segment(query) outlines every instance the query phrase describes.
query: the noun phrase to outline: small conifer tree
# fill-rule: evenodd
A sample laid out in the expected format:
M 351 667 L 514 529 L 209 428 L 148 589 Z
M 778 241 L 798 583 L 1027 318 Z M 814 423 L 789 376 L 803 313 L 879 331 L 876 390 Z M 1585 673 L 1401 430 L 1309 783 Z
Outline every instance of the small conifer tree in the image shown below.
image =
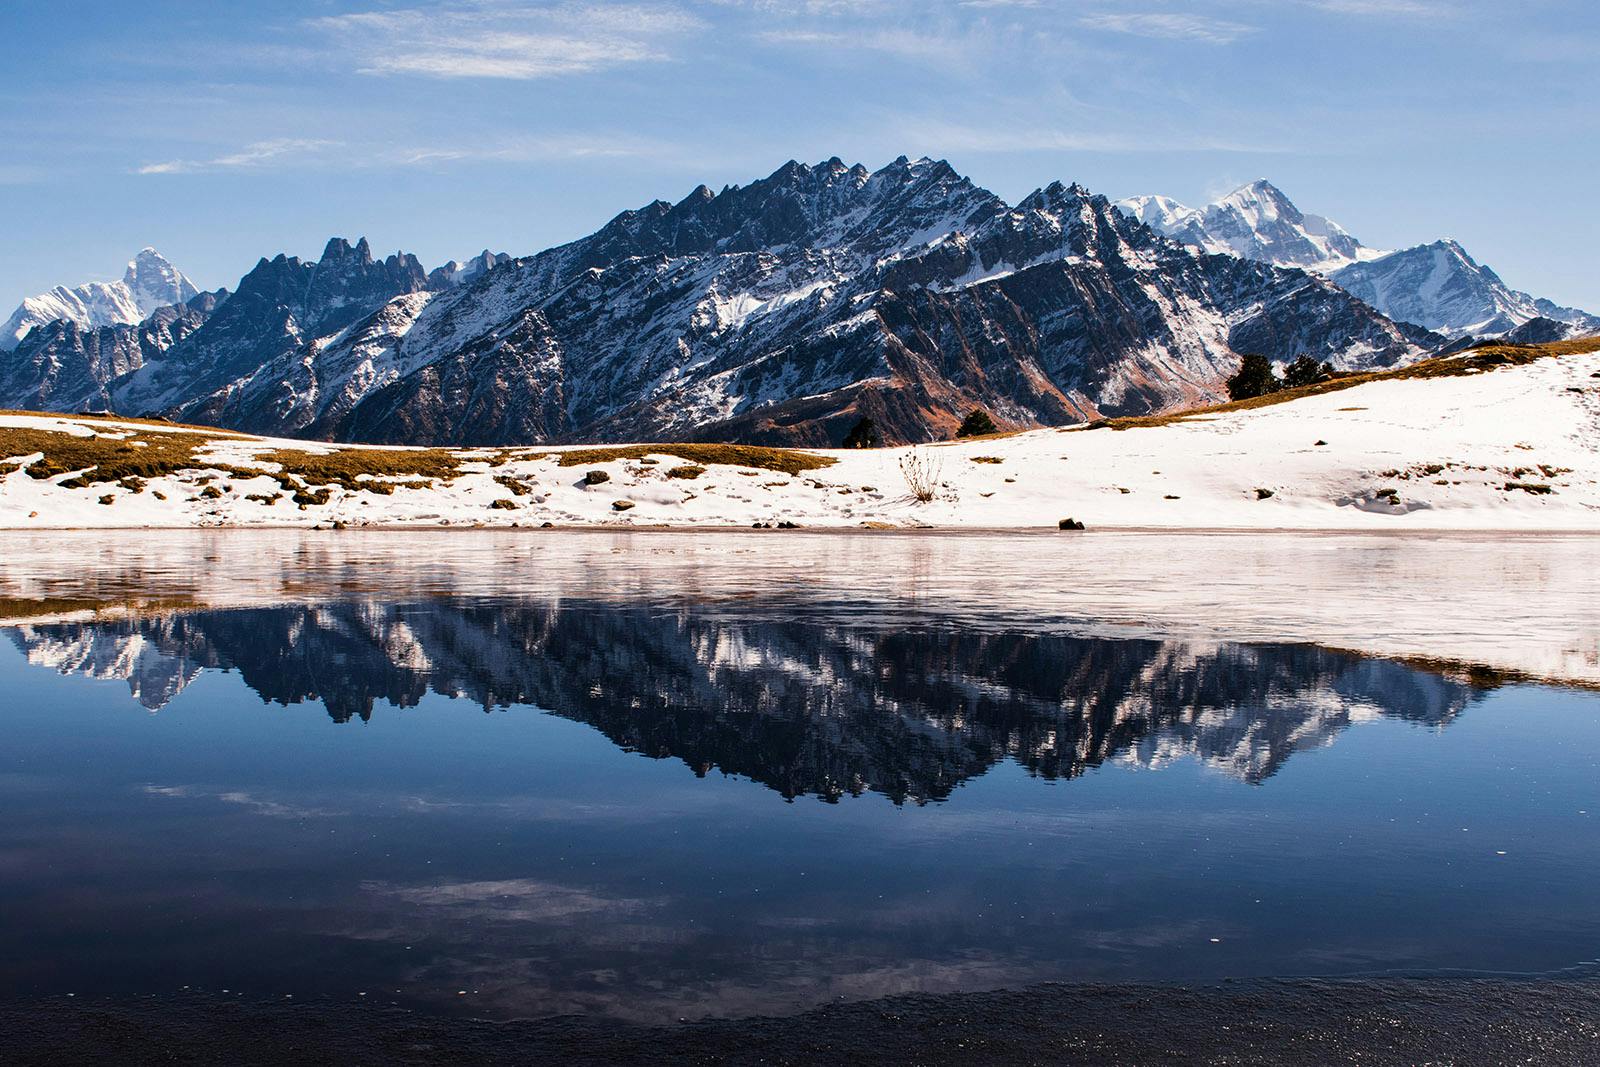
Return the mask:
M 1291 388 L 1319 383 L 1327 380 L 1333 376 L 1333 369 L 1328 363 L 1319 361 L 1308 355 L 1300 355 L 1286 367 L 1283 382 L 1283 388 Z
M 997 433 L 999 429 L 987 412 L 981 408 L 974 408 L 966 417 L 954 435 L 958 438 L 981 436 Z
M 883 443 L 882 438 L 873 420 L 869 417 L 864 416 L 855 425 L 844 438 L 843 447 L 853 449 L 882 447 Z
M 1283 387 L 1283 382 L 1275 375 L 1271 362 L 1266 356 L 1256 353 L 1248 353 L 1243 356 L 1239 371 L 1225 383 L 1231 401 L 1245 400 L 1267 395 Z

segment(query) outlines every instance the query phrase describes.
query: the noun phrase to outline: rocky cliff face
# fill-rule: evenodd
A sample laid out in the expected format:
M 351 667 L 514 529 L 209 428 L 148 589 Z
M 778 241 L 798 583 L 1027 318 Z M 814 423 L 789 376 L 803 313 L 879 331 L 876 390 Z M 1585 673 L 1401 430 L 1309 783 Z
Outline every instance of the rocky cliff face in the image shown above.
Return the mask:
M 128 376 L 193 334 L 227 297 L 227 290 L 196 295 L 187 302 L 158 309 L 138 324 L 85 327 L 71 320 L 56 320 L 31 330 L 14 352 L 0 360 L 0 394 L 7 406 L 24 409 L 77 412 L 111 410 L 110 384 Z
M 1011 425 L 1053 425 L 1217 399 L 1242 350 L 1284 359 L 1307 353 L 1355 369 L 1414 359 L 1443 339 L 1387 318 L 1319 277 L 1225 255 L 1195 255 L 1078 186 L 1049 185 L 1012 207 L 939 161 L 901 159 L 875 172 L 834 159 L 815 166 L 790 162 L 762 181 L 627 211 L 587 238 L 518 261 L 485 254 L 466 266 L 426 273 L 411 255 L 373 261 L 365 243 L 330 242 L 320 261 L 262 260 L 221 310 L 190 335 L 107 385 L 116 407 L 259 432 L 390 443 L 504 444 L 578 440 L 720 438 L 837 445 L 861 414 L 871 414 L 890 441 L 946 437 L 968 408 L 980 404 Z

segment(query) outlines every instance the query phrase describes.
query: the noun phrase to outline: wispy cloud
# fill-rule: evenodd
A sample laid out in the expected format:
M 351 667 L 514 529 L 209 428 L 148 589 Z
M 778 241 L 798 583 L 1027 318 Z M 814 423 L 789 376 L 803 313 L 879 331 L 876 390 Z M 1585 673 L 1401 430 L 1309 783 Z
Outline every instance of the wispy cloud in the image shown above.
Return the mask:
M 748 10 L 770 15 L 793 16 L 828 15 L 874 15 L 887 13 L 903 7 L 903 0 L 708 0 L 714 5 L 727 8 Z
M 1080 17 L 1080 24 L 1092 29 L 1150 38 L 1192 41 L 1209 44 L 1226 45 L 1256 32 L 1256 28 L 1247 24 L 1197 15 L 1170 13 L 1106 13 Z
M 137 173 L 146 175 L 177 174 L 205 171 L 261 167 L 266 164 L 290 161 L 303 162 L 326 154 L 331 150 L 339 148 L 342 143 L 329 140 L 297 138 L 274 138 L 250 143 L 235 151 L 204 159 L 179 158 L 142 165 L 135 169 Z
M 675 147 L 632 136 L 599 134 L 589 136 L 514 137 L 487 140 L 399 145 L 387 143 L 360 143 L 304 138 L 284 138 L 254 142 L 239 149 L 207 158 L 180 158 L 141 165 L 135 172 L 144 175 L 169 175 L 234 170 L 256 170 L 271 167 L 330 170 L 356 170 L 368 167 L 409 167 L 466 162 L 541 162 L 595 158 L 646 157 L 659 158 L 674 154 Z
M 1448 4 L 1431 0 L 1305 0 L 1306 6 L 1329 13 L 1369 17 L 1424 17 L 1435 18 L 1455 15 L 1459 12 Z
M 538 162 L 592 158 L 649 157 L 657 158 L 674 153 L 676 149 L 672 146 L 638 137 L 597 133 L 591 136 L 521 137 L 480 142 L 428 145 L 387 149 L 377 153 L 374 161 L 382 165 L 417 165 L 463 161 Z
M 411 75 L 424 77 L 528 80 L 585 73 L 627 64 L 668 59 L 667 41 L 699 25 L 699 20 L 674 8 L 625 5 L 479 5 L 437 9 L 408 9 L 362 12 L 313 19 L 311 27 L 336 36 L 342 47 L 354 53 L 357 72 L 376 75 Z
M 910 59 L 943 59 L 955 57 L 963 48 L 958 39 L 893 28 L 858 29 L 850 32 L 806 29 L 771 30 L 757 34 L 758 39 L 769 43 L 814 46 L 830 49 L 873 51 Z

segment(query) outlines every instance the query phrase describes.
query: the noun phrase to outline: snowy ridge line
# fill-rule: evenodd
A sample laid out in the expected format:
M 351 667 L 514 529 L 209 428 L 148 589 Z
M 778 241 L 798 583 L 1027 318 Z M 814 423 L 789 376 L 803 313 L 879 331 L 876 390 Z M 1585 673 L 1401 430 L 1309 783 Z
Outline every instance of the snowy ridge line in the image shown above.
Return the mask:
M 455 447 L 433 452 L 236 435 L 210 437 L 191 468 L 144 479 L 97 483 L 69 470 L 34 479 L 28 471 L 40 452 L 0 457 L 0 527 L 13 529 L 223 526 L 633 526 L 702 527 L 792 524 L 832 528 L 1052 528 L 1069 517 L 1095 528 L 1600 531 L 1600 338 L 1537 349 L 1509 349 L 1510 366 L 1477 353 L 1325 387 L 1266 406 L 1214 409 L 1099 428 L 1034 431 L 927 446 L 860 450 L 750 451 L 752 467 L 735 458 L 683 459 L 694 446 L 645 445 L 563 465 L 569 445 L 500 449 Z M 204 429 L 44 414 L 0 413 L 0 452 L 41 447 L 23 431 L 130 440 L 162 432 L 206 436 Z M 308 484 L 293 500 L 262 454 L 277 449 L 328 455 L 412 457 L 394 474 Z M 933 499 L 918 501 L 903 466 L 914 460 L 925 468 Z M 424 462 L 435 454 L 449 456 L 459 472 L 439 475 Z M 1495 369 L 1453 373 L 1480 363 Z

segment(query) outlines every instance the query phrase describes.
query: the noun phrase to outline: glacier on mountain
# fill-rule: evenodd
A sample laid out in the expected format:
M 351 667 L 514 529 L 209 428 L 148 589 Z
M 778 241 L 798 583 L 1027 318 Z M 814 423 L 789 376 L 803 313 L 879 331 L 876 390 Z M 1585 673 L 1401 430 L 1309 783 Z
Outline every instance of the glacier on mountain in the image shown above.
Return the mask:
M 1562 307 L 1508 287 L 1489 266 L 1477 263 L 1455 240 L 1442 240 L 1342 268 L 1329 276 L 1333 281 L 1392 318 L 1414 323 L 1453 337 L 1506 335 L 1540 319 L 1563 324 L 1567 336 L 1600 332 L 1600 318 L 1577 309 Z
M 1117 208 L 1165 235 L 1206 252 L 1228 254 L 1283 266 L 1325 272 L 1384 254 L 1366 247 L 1336 223 L 1322 216 L 1302 213 L 1284 193 L 1267 180 L 1259 180 L 1239 188 L 1198 210 L 1165 196 L 1138 196 L 1117 201 Z
M 92 282 L 73 287 L 58 286 L 43 294 L 25 298 L 0 328 L 0 351 L 13 351 L 31 329 L 58 321 L 70 322 L 85 330 L 117 325 L 136 325 L 160 308 L 186 302 L 200 293 L 193 283 L 153 248 L 145 247 L 127 264 L 123 278 L 115 283 Z
M 1177 241 L 1206 252 L 1221 252 L 1277 265 L 1298 267 L 1324 275 L 1391 319 L 1416 325 L 1452 338 L 1502 337 L 1532 325 L 1538 341 L 1600 332 L 1600 317 L 1509 288 L 1490 267 L 1476 262 L 1459 243 L 1448 239 L 1388 253 L 1366 247 L 1328 218 L 1301 212 L 1281 191 L 1264 179 L 1242 187 L 1199 210 L 1164 196 L 1139 196 L 1117 201 L 1118 209 Z

